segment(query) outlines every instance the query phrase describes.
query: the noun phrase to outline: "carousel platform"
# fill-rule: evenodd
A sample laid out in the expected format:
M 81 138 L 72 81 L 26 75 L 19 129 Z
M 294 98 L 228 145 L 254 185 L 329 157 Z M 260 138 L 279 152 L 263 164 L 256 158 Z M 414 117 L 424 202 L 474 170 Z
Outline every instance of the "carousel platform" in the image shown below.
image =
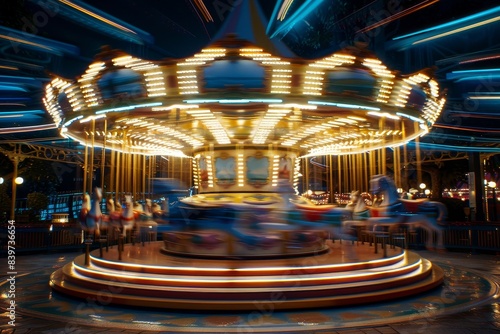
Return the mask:
M 111 304 L 111 295 L 124 293 L 117 286 L 109 286 L 84 299 L 61 293 L 49 287 L 50 278 L 62 273 L 62 268 L 81 261 L 81 256 L 75 253 L 63 254 L 38 254 L 18 257 L 16 262 L 18 271 L 16 279 L 16 331 L 56 333 L 72 331 L 91 333 L 113 332 L 134 333 L 158 332 L 167 333 L 323 333 L 351 332 L 404 333 L 425 331 L 434 333 L 467 331 L 471 333 L 489 333 L 498 329 L 496 318 L 500 286 L 498 278 L 498 256 L 476 255 L 446 252 L 416 251 L 423 258 L 430 259 L 434 267 L 439 266 L 444 272 L 444 280 L 436 288 L 406 297 L 360 304 L 304 309 L 279 310 L 274 308 L 280 301 L 255 303 L 256 310 L 249 311 L 227 310 L 190 310 L 144 307 Z M 167 267 L 165 256 L 157 251 L 163 246 L 159 243 L 126 245 L 122 264 L 141 265 L 146 257 L 148 266 Z M 346 256 L 348 244 L 334 243 L 331 255 L 339 261 Z M 200 262 L 192 258 L 173 257 L 171 266 L 198 266 Z M 367 262 L 383 258 L 383 253 L 375 254 L 368 245 L 360 246 L 359 252 L 367 251 Z M 112 263 L 118 262 L 116 249 L 111 249 L 103 254 Z M 0 285 L 1 294 L 6 295 L 11 287 L 6 279 Z M 3 330 L 12 331 L 8 317 L 4 317 Z M 398 254 L 398 250 L 388 249 L 388 258 Z M 309 261 L 301 265 L 318 265 L 322 263 Z M 100 259 L 98 252 L 92 252 L 92 259 Z M 274 296 L 279 296 L 281 289 L 276 287 Z M 228 263 L 239 262 L 232 258 Z M 74 283 L 64 282 L 69 287 Z M 407 252 L 406 256 L 416 252 Z M 121 279 L 118 275 L 114 281 Z
M 86 265 L 85 254 L 79 256 L 51 275 L 50 284 L 54 290 L 84 300 L 95 300 L 106 299 L 106 304 L 113 304 L 166 309 L 240 311 L 257 310 L 260 304 L 272 305 L 274 310 L 318 308 L 374 303 L 418 294 L 440 286 L 444 278 L 444 272 L 440 267 L 412 252 L 396 247 L 387 246 L 386 252 L 374 252 L 374 245 L 347 242 L 341 243 L 328 241 L 328 251 L 287 258 L 255 259 L 228 258 L 224 259 L 200 259 L 161 253 L 163 242 L 153 242 L 142 245 L 126 245 L 120 255 L 117 246 L 103 252 L 101 258 L 99 250 L 92 251 Z

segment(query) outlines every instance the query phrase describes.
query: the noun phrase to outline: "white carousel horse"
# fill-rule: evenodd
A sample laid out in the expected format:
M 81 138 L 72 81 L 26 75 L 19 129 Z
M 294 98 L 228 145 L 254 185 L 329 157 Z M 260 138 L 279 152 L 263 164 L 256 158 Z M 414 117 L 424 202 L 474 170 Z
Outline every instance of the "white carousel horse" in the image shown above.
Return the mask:
M 135 223 L 135 219 L 132 200 L 132 196 L 130 195 L 125 195 L 125 208 L 122 210 L 120 218 L 121 226 L 123 230 L 122 232 L 123 236 L 127 236 L 127 231 L 133 229 Z
M 114 200 L 110 197 L 109 197 L 106 202 L 106 207 L 108 214 L 110 214 L 115 211 L 115 209 Z
M 91 202 L 90 197 L 86 192 L 82 197 L 82 204 L 79 216 L 79 220 L 82 228 L 83 230 L 87 231 L 86 219 L 87 215 L 91 208 Z
M 103 216 L 100 231 L 106 231 L 109 235 L 110 231 L 113 235 L 115 229 L 119 229 L 121 226 L 121 206 L 115 206 L 114 200 L 111 197 L 106 200 L 106 208 L 107 214 Z
M 153 216 L 152 202 L 151 199 L 146 199 L 145 207 L 144 209 L 143 216 L 144 214 L 147 218 L 151 219 Z
M 369 212 L 368 205 L 372 205 L 371 195 L 365 192 L 361 193 L 357 190 L 351 192 L 349 201 L 344 209 L 350 214 L 350 218 L 348 214 L 343 216 L 347 219 L 361 219 L 368 218 Z M 336 210 L 342 210 L 340 207 Z
M 133 207 L 133 209 L 136 215 L 137 216 L 143 213 L 144 211 L 143 205 L 138 202 L 134 202 Z
M 161 201 L 161 207 L 160 205 L 163 215 L 167 215 L 168 217 L 169 211 L 169 202 L 168 198 L 162 198 Z
M 140 240 L 144 243 L 144 241 L 149 239 L 148 232 L 152 232 L 157 230 L 157 222 L 153 219 L 153 215 L 152 202 L 150 199 L 146 199 L 145 205 L 144 207 L 144 211 L 140 212 L 136 223 L 138 226 Z
M 441 225 L 447 216 L 447 210 L 445 205 L 439 202 L 431 201 L 427 199 L 409 200 L 401 199 L 393 180 L 384 175 L 374 175 L 370 181 L 371 192 L 375 194 L 380 200 L 378 206 L 371 207 L 370 211 L 371 217 L 365 221 L 373 228 L 380 226 L 392 228 L 402 225 L 409 226 L 413 228 L 422 228 L 429 232 L 429 237 L 427 241 L 427 246 L 432 246 L 432 236 L 435 232 L 437 236 L 437 247 L 442 249 L 443 245 L 442 237 L 443 233 Z
M 102 215 L 100 206 L 100 202 L 102 198 L 102 193 L 100 188 L 96 187 L 93 194 L 91 207 L 85 216 L 84 224 L 82 226 L 85 231 L 90 234 L 94 234 L 99 237 L 100 234 L 100 226 L 102 218 Z M 82 207 L 83 209 L 83 204 Z
M 157 203 L 153 203 L 151 209 L 154 216 L 159 215 L 162 213 L 162 207 Z
M 157 203 L 152 204 L 151 211 L 152 209 L 153 216 L 153 220 L 154 220 L 159 223 L 168 223 L 169 215 L 169 204 L 167 199 L 163 198 L 161 200 L 161 205 Z
M 359 233 L 357 230 L 366 226 L 365 220 L 370 217 L 370 210 L 369 208 L 372 204 L 371 194 L 365 192 L 361 193 L 358 191 L 353 191 L 350 197 L 350 201 L 346 207 L 351 210 L 351 214 L 350 218 L 342 221 L 343 231 L 349 231 Z
M 82 197 L 82 204 L 80 212 L 81 218 L 84 218 L 90 210 L 91 206 L 91 202 L 90 197 L 86 192 Z
M 354 209 L 359 201 L 360 196 L 360 192 L 357 190 L 353 191 L 352 191 L 349 196 L 349 200 L 345 207 L 347 209 L 354 211 Z
M 287 219 L 301 228 L 315 229 L 325 231 L 330 234 L 332 239 L 336 238 L 346 240 L 353 240 L 355 238 L 349 229 L 343 223 L 343 222 L 352 218 L 352 209 L 343 207 L 337 207 L 333 205 L 315 205 L 304 199 L 300 198 L 293 201 L 292 202 L 295 208 L 289 211 Z

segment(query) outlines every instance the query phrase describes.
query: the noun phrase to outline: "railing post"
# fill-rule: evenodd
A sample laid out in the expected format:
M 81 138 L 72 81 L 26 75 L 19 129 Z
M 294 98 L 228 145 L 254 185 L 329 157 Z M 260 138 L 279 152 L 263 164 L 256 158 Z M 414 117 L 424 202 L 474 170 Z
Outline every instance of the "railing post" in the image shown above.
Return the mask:
M 479 241 L 478 238 L 478 229 L 473 226 L 471 226 L 471 250 L 472 254 L 477 254 L 478 252 Z

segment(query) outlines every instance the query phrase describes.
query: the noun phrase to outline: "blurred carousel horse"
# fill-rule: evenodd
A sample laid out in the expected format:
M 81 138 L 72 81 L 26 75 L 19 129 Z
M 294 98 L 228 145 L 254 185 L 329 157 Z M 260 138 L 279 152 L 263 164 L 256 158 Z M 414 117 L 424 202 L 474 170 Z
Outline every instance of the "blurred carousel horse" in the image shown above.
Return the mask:
M 125 195 L 125 208 L 122 210 L 120 218 L 120 222 L 122 229 L 122 234 L 125 238 L 127 235 L 127 231 L 134 229 L 135 219 L 133 204 L 131 195 Z
M 100 230 L 106 233 L 110 238 L 115 239 L 115 232 L 121 228 L 121 212 L 122 210 L 121 205 L 115 205 L 113 198 L 109 197 L 106 201 L 106 208 L 107 214 L 103 216 L 101 225 Z
M 85 194 L 82 201 L 82 208 L 80 214 L 80 220 L 82 228 L 88 235 L 95 235 L 97 238 L 100 234 L 100 227 L 102 216 L 100 206 L 100 202 L 102 198 L 102 193 L 100 188 L 96 187 L 93 194 L 92 199 L 92 204 L 90 204 L 90 198 L 88 194 Z
M 162 198 L 160 204 L 157 203 L 153 203 L 151 208 L 153 215 L 153 220 L 161 224 L 167 224 L 169 221 L 169 204 L 167 199 L 163 198 Z
M 149 232 L 155 232 L 157 229 L 157 222 L 153 218 L 153 213 L 152 202 L 150 199 L 146 199 L 145 202 L 144 211 L 139 212 L 138 219 L 136 220 L 136 224 L 138 228 L 140 235 L 139 234 L 140 239 L 143 243 L 148 240 L 151 241 L 148 235 Z
M 370 191 L 380 199 L 378 206 L 372 206 L 370 209 L 370 217 L 366 221 L 370 227 L 374 229 L 380 226 L 386 227 L 390 229 L 400 226 L 408 226 L 412 228 L 422 228 L 428 232 L 427 244 L 428 248 L 433 246 L 433 233 L 437 235 L 436 248 L 443 248 L 443 230 L 442 226 L 447 217 L 447 209 L 445 205 L 439 202 L 433 201 L 429 201 L 427 198 L 414 200 L 410 200 L 402 199 L 397 191 L 394 181 L 385 175 L 374 175 L 370 181 Z
M 293 201 L 295 208 L 289 212 L 288 220 L 301 228 L 305 228 L 322 230 L 330 234 L 330 239 L 335 239 L 354 240 L 355 238 L 348 227 L 344 226 L 343 222 L 352 218 L 353 209 L 349 207 L 338 207 L 334 205 L 316 205 L 311 203 L 306 200 L 301 198 Z

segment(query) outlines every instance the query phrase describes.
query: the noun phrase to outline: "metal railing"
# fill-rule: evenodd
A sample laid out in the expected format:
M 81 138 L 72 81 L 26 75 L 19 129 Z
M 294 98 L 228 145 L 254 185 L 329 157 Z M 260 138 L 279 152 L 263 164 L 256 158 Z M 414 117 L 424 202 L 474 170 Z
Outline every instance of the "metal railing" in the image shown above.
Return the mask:
M 39 226 L 33 227 L 26 225 L 16 226 L 14 237 L 10 238 L 6 228 L 2 225 L 0 235 L 0 247 L 1 251 L 0 255 L 5 256 L 9 245 L 13 246 L 16 254 L 27 252 L 67 250 L 76 250 L 82 248 L 82 232 L 81 228 L 74 226 L 67 226 L 61 227 L 50 224 L 39 224 Z M 9 240 L 14 241 L 14 243 L 8 243 Z

